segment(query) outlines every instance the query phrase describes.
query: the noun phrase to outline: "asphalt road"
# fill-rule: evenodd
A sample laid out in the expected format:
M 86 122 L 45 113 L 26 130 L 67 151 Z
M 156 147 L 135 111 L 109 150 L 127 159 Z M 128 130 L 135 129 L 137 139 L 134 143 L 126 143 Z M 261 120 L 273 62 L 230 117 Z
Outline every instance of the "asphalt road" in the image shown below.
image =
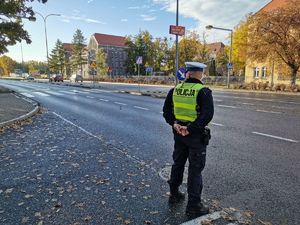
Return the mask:
M 203 196 L 208 203 L 219 201 L 222 208 L 233 208 L 243 211 L 248 210 L 255 213 L 251 220 L 253 224 L 261 224 L 259 220 L 281 225 L 285 224 L 294 225 L 300 224 L 299 208 L 300 202 L 300 153 L 300 96 L 293 96 L 223 91 L 214 91 L 215 113 L 213 121 L 210 125 L 213 137 L 208 149 L 207 164 L 204 173 L 205 184 Z M 146 223 L 143 214 L 145 208 L 154 208 L 152 214 L 155 218 L 150 218 L 153 224 L 180 224 L 188 219 L 181 215 L 182 209 L 173 214 L 165 207 L 166 198 L 160 197 L 168 191 L 167 186 L 158 174 L 164 166 L 169 166 L 172 162 L 171 157 L 173 145 L 173 141 L 170 127 L 165 123 L 161 113 L 164 100 L 143 96 L 136 96 L 116 92 L 122 86 L 109 87 L 108 85 L 103 89 L 90 89 L 29 82 L 5 81 L 1 80 L 0 84 L 23 94 L 40 102 L 46 111 L 33 127 L 27 126 L 24 132 L 34 129 L 36 133 L 59 132 L 55 134 L 61 139 L 58 144 L 52 143 L 62 149 L 67 145 L 77 146 L 79 154 L 90 154 L 87 159 L 97 158 L 97 142 L 101 143 L 107 154 L 107 159 L 113 168 L 119 164 L 130 170 L 138 164 L 145 167 L 144 178 L 136 177 L 137 181 L 148 185 L 147 190 L 148 194 L 141 196 L 144 201 L 148 195 L 153 195 L 150 203 L 123 201 L 112 193 L 107 193 L 105 202 L 116 201 L 121 202 L 117 204 L 110 203 L 111 209 L 118 210 L 128 217 L 132 217 L 130 222 L 134 224 L 141 224 Z M 119 224 L 115 221 L 111 222 L 110 211 L 97 209 L 97 213 L 103 213 L 102 224 Z M 112 179 L 122 180 L 122 173 L 115 169 L 109 173 L 105 175 Z M 110 149 L 114 149 L 116 156 L 109 156 Z M 39 140 L 45 141 L 42 135 Z M 0 138 L 6 138 L 3 133 Z M 1 173 L 2 178 L 7 174 Z M 48 158 L 42 158 L 47 162 Z M 11 145 L 7 144 L 5 149 Z

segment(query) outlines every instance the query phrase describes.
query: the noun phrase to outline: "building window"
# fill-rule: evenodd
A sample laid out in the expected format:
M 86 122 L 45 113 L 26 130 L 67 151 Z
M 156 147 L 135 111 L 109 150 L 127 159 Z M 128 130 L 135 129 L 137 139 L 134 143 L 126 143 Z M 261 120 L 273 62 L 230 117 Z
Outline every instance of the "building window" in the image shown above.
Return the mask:
M 266 78 L 267 74 L 267 68 L 265 65 L 264 68 L 263 66 L 261 70 L 262 74 L 262 78 Z
M 259 78 L 259 68 L 258 67 L 254 67 L 253 70 L 253 77 L 255 78 Z

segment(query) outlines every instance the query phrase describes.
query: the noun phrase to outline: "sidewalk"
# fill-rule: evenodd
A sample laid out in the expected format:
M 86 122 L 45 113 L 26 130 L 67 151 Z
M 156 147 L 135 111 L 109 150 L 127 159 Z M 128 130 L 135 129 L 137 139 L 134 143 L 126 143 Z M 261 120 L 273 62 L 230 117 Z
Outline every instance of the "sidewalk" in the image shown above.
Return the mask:
M 11 124 L 25 119 L 31 116 L 38 111 L 38 107 L 37 103 L 26 99 L 21 96 L 16 94 L 9 90 L 0 86 L 0 127 L 3 127 Z

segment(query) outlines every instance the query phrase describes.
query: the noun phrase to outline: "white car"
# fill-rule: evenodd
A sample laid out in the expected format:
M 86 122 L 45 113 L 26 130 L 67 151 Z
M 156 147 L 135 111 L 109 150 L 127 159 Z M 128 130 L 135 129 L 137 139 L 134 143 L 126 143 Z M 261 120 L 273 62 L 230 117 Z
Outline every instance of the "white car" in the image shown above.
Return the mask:
M 80 82 L 78 81 L 83 82 L 83 77 L 80 75 L 73 74 L 70 78 L 70 82 Z

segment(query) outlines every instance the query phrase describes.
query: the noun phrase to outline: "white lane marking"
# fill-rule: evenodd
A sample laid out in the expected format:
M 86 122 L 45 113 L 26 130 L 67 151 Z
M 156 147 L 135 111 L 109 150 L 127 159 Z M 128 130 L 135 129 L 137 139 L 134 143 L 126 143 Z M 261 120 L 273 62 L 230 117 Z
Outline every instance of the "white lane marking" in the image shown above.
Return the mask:
M 86 93 L 86 92 L 75 90 L 71 90 L 72 92 L 77 93 Z
M 46 97 L 50 96 L 50 95 L 40 92 L 32 92 L 35 94 Z
M 236 99 L 254 100 L 259 101 L 273 102 L 277 103 L 281 103 L 294 104 L 299 105 L 300 103 L 298 102 L 289 101 L 285 101 L 273 99 L 266 99 L 268 98 L 264 99 L 260 98 L 244 97 L 240 97 L 227 95 L 217 95 L 216 97 Z
M 134 108 L 143 110 L 148 111 L 150 109 L 141 107 L 137 106 L 134 106 Z
M 213 221 L 221 218 L 221 213 L 222 212 L 218 211 L 216 212 L 202 216 L 197 218 L 193 220 L 191 220 L 181 224 L 182 225 L 198 225 L 202 224 L 202 222 L 208 219 L 212 220 Z
M 210 124 L 217 126 L 224 127 L 224 125 L 222 124 L 211 122 Z
M 100 101 L 109 102 L 109 100 L 103 99 L 99 99 Z
M 288 142 L 297 143 L 300 141 L 295 140 L 282 137 L 272 135 L 258 132 L 253 131 L 255 132 L 251 132 L 254 134 L 268 137 L 277 139 L 286 141 Z
M 54 115 L 58 117 L 62 120 L 69 124 L 70 124 L 75 127 L 79 129 L 86 134 L 102 142 L 104 142 L 103 138 L 100 137 L 95 135 L 88 131 L 78 125 L 75 124 L 57 113 L 53 112 L 52 112 Z M 132 156 L 125 151 L 119 149 L 115 147 L 112 148 L 117 151 L 122 154 L 123 154 L 128 158 L 142 165 L 143 164 L 144 166 L 145 162 L 142 160 L 141 160 L 135 156 Z M 158 172 L 155 168 L 148 165 L 146 165 L 147 167 L 148 168 L 152 170 L 156 175 Z
M 236 109 L 237 107 L 236 106 L 224 105 L 217 105 L 217 106 L 225 108 L 229 108 Z
M 116 104 L 126 106 L 127 104 L 119 102 L 113 102 Z
M 251 105 L 252 106 L 256 104 L 251 103 L 245 103 L 245 102 L 241 104 L 246 105 Z
M 223 100 L 215 99 L 212 101 L 217 102 L 223 102 Z
M 160 112 L 160 114 L 163 114 L 163 112 Z
M 68 94 L 75 95 L 76 93 L 69 91 L 59 91 L 59 92 Z
M 95 97 L 90 96 L 86 96 L 86 98 L 94 99 Z
M 20 93 L 23 95 L 30 98 L 36 97 L 32 95 L 27 93 Z
M 51 91 L 45 91 L 46 93 L 58 96 L 62 96 L 63 94 L 57 92 Z
M 283 112 L 270 111 L 258 109 L 255 111 L 259 112 L 268 113 L 276 114 L 280 114 Z

